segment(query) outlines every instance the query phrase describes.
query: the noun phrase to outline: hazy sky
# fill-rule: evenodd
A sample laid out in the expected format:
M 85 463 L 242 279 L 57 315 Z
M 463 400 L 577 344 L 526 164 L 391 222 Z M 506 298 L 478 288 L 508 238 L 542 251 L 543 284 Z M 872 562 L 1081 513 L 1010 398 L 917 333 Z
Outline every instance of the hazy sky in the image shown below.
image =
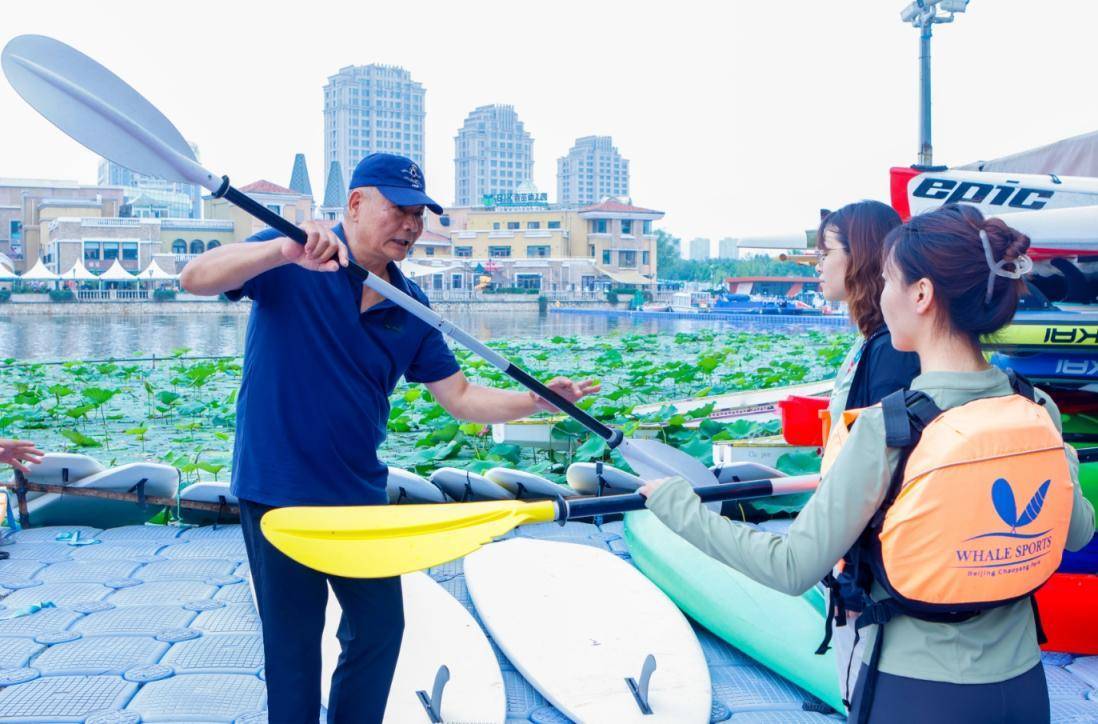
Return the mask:
M 200 150 L 207 169 L 230 175 L 237 186 L 262 178 L 288 185 L 294 152 L 306 153 L 314 194 L 323 193 L 322 86 L 341 66 L 378 62 L 403 66 L 426 88 L 426 170 L 429 192 L 446 205 L 454 199 L 454 134 L 470 110 L 481 104 L 512 103 L 534 139 L 534 184 L 556 198 L 556 160 L 582 135 L 609 135 L 630 163 L 633 202 L 667 212 L 661 226 L 686 239 L 780 232 L 814 226 L 819 210 L 862 198 L 887 199 L 888 167 L 913 163 L 917 152 L 917 31 L 898 19 L 904 0 L 797 0 L 630 2 L 333 2 L 76 2 L 6 0 L 0 44 L 21 33 L 51 34 L 97 59 L 153 101 Z M 1093 52 L 1098 3 L 1091 0 L 974 0 L 954 24 L 937 26 L 934 44 L 934 161 L 951 165 L 992 158 L 1098 128 L 1098 96 L 1091 87 L 1098 64 Z M 0 81 L 0 176 L 95 180 L 96 158 L 31 111 L 6 82 Z

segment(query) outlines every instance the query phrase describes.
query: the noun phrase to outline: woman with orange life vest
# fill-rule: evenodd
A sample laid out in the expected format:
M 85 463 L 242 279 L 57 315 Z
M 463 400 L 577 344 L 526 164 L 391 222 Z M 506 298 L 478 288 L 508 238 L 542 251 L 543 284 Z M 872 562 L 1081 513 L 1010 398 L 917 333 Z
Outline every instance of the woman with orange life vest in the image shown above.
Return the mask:
M 692 544 L 756 580 L 793 596 L 805 592 L 845 556 L 868 568 L 872 607 L 857 620 L 867 648 L 852 703 L 852 722 L 1049 722 L 1050 713 L 1031 594 L 1056 568 L 1063 550 L 1083 548 L 1095 532 L 1094 508 L 1081 495 L 1076 454 L 1061 441 L 1059 411 L 1047 396 L 1012 380 L 984 360 L 977 341 L 1007 325 L 1014 313 L 1027 268 L 1029 239 L 997 219 L 984 219 L 976 208 L 960 204 L 915 217 L 886 237 L 882 310 L 896 349 L 918 353 L 922 371 L 907 391 L 886 398 L 885 403 L 835 420 L 819 487 L 783 537 L 717 516 L 700 504 L 689 483 L 677 477 L 651 482 L 641 489 L 650 510 Z

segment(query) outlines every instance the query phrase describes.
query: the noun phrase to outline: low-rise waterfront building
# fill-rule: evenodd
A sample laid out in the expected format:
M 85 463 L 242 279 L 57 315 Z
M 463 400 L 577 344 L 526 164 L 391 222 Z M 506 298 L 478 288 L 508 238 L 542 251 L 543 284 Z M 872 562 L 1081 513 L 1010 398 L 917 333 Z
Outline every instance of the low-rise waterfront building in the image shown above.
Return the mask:
M 45 221 L 44 258 L 47 268 L 56 273 L 64 273 L 80 259 L 90 272 L 99 273 L 109 268 L 116 258 L 129 273 L 144 270 L 155 259 L 164 270 L 177 274 L 190 259 L 207 250 L 234 241 L 234 222 L 222 220 L 60 216 Z
M 79 184 L 72 181 L 36 179 L 9 179 L 0 179 L 0 252 L 13 262 L 13 271 L 20 273 L 30 269 L 38 259 L 49 253 L 43 235 L 43 226 L 60 217 L 118 217 L 124 201 L 123 189 L 119 187 L 107 187 Z
M 260 180 L 241 187 L 239 190 L 292 223 L 299 225 L 314 218 L 314 202 L 312 196 L 295 191 L 266 180 Z M 208 195 L 203 197 L 205 220 L 231 221 L 234 226 L 234 241 L 241 241 L 262 230 L 268 228 L 266 224 L 222 198 L 214 198 Z
M 613 198 L 586 207 L 566 208 L 549 206 L 545 194 L 495 194 L 490 205 L 450 209 L 439 219 L 429 221 L 428 232 L 449 237 L 451 259 L 465 269 L 465 284 L 476 286 L 486 276 L 495 286 L 516 287 L 546 291 L 587 291 L 611 287 L 655 287 L 657 271 L 656 242 L 651 223 L 663 217 L 663 213 Z M 416 260 L 428 257 L 428 251 L 416 251 Z M 441 257 L 441 246 L 429 253 Z
M 174 182 L 137 173 L 106 159 L 100 159 L 97 178 L 99 186 L 122 187 L 124 196 L 124 206 L 118 215 L 126 217 L 178 218 L 199 218 L 201 213 L 201 189 L 197 185 Z M 198 158 L 198 147 L 190 143 L 192 149 Z

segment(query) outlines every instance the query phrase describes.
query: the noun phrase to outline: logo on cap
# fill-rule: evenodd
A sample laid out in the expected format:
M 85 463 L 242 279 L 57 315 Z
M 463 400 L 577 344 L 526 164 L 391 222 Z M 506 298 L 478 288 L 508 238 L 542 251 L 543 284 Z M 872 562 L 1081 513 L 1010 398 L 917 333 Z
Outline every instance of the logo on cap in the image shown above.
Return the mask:
M 421 189 L 423 185 L 421 173 L 418 166 L 413 163 L 403 172 L 404 177 L 414 188 Z

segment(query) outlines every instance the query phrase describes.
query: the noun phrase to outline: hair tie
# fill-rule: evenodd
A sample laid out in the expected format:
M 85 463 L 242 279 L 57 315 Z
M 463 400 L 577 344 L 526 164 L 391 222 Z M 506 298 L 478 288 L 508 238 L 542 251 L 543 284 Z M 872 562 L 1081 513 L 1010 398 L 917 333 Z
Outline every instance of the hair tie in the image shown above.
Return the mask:
M 993 293 L 995 277 L 999 276 L 1012 279 L 1019 279 L 1033 270 L 1033 262 L 1027 255 L 1023 254 L 1010 261 L 1003 259 L 996 262 L 993 256 L 988 236 L 985 230 L 980 229 L 979 233 L 989 271 L 987 287 L 985 298 L 985 305 L 989 304 Z M 1014 264 L 1014 270 L 1005 269 L 1005 264 Z

